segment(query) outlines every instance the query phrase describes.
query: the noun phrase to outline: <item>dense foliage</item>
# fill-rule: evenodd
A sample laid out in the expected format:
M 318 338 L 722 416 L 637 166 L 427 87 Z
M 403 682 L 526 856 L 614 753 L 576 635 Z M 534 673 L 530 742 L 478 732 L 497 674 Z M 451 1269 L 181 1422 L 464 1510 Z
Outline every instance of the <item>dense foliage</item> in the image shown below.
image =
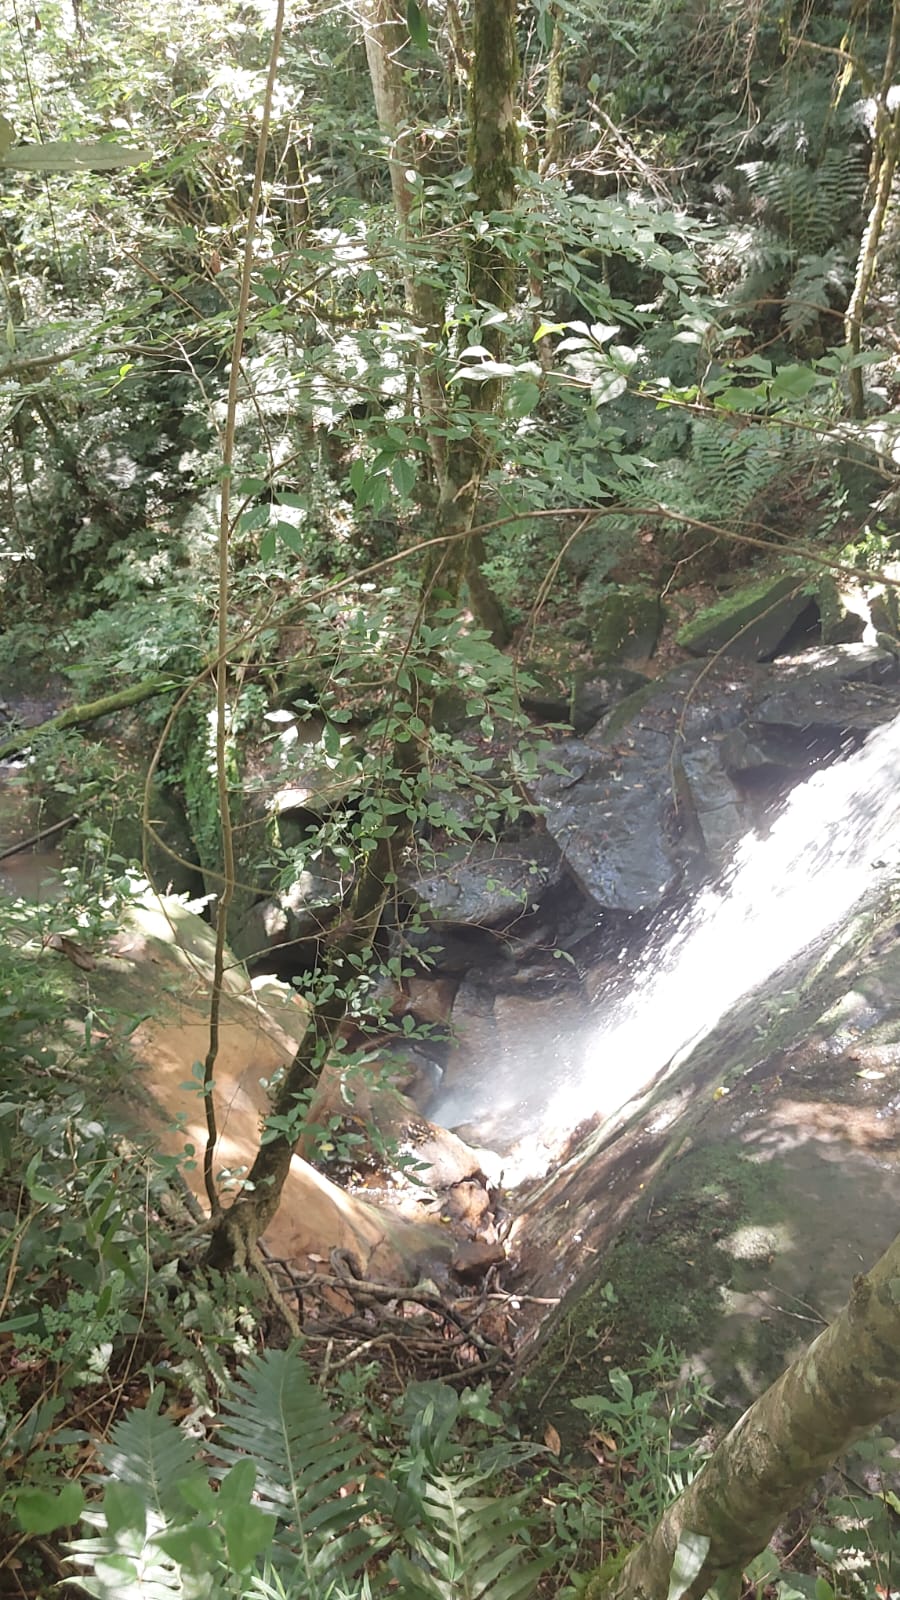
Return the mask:
M 115 926 L 138 873 L 218 900 L 221 939 L 247 906 L 313 873 L 326 882 L 294 974 L 313 1018 L 245 1191 L 247 1232 L 217 1224 L 212 1252 L 172 1170 L 110 1111 L 122 1079 L 103 1018 L 48 965 L 41 909 L 3 905 L 0 1135 L 2 1454 L 0 1588 L 26 1595 L 71 1572 L 96 1596 L 402 1594 L 512 1600 L 574 1578 L 650 1522 L 702 1453 L 685 1447 L 685 1396 L 669 1405 L 670 1353 L 581 1402 L 607 1455 L 596 1478 L 559 1468 L 484 1391 L 424 1382 L 382 1393 L 374 1369 L 343 1367 L 327 1401 L 248 1268 L 320 1074 L 348 1017 L 398 1027 L 378 998 L 408 970 L 384 931 L 400 925 L 427 970 L 427 928 L 400 888 L 411 853 L 424 877 L 441 849 L 533 826 L 524 786 L 541 740 L 521 711 L 549 661 L 563 676 L 628 629 L 642 598 L 679 616 L 682 592 L 768 558 L 812 588 L 828 569 L 877 574 L 895 557 L 898 226 L 892 188 L 900 133 L 893 80 L 899 8 L 840 4 L 546 0 L 510 12 L 493 103 L 480 6 L 307 5 L 49 0 L 0 18 L 0 271 L 4 300 L 0 665 L 9 699 L 77 702 L 81 714 L 31 744 L 32 771 L 56 821 L 66 816 L 70 884 L 52 919 L 69 961 Z M 751 1578 L 783 1596 L 886 1592 L 896 1500 L 846 1491 L 799 1576 L 779 1577 L 775 1556 Z M 248 752 L 274 737 L 287 709 L 309 713 L 313 754 L 329 792 L 298 837 L 259 816 Z M 93 724 L 120 690 L 135 701 L 111 735 Z

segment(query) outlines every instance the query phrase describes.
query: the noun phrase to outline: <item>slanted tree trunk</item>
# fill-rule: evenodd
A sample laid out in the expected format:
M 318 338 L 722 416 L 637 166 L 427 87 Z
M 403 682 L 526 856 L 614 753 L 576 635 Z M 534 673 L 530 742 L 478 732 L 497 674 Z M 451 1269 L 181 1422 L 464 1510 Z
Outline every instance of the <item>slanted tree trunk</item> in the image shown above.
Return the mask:
M 900 1404 L 900 1236 L 869 1272 L 855 1279 L 848 1305 L 817 1339 L 748 1410 L 707 1461 L 690 1486 L 674 1503 L 612 1580 L 593 1579 L 588 1588 L 588 1600 L 666 1600 L 678 1541 L 690 1534 L 708 1540 L 708 1549 L 684 1594 L 685 1600 L 699 1600 L 710 1591 L 720 1600 L 739 1596 L 743 1568 L 766 1547 L 779 1522 L 793 1510 L 837 1457 Z

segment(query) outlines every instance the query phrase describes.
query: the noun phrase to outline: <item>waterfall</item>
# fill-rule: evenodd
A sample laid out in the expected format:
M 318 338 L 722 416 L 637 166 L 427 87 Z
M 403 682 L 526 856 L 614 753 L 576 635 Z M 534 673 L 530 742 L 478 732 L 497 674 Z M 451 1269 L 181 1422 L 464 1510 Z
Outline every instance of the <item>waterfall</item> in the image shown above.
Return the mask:
M 510 1136 L 519 1138 L 514 1164 L 518 1176 L 537 1174 L 547 1164 L 567 1133 L 588 1117 L 612 1117 L 664 1072 L 673 1072 L 689 1053 L 734 1006 L 847 919 L 868 894 L 877 893 L 889 875 L 900 844 L 900 716 L 870 737 L 863 748 L 796 786 L 765 837 L 749 834 L 737 849 L 730 868 L 715 886 L 703 892 L 672 927 L 656 937 L 638 962 L 625 996 L 599 1006 L 580 1040 L 564 1041 L 556 1028 L 556 1058 L 550 1039 L 524 1040 L 512 1076 L 501 1071 L 502 1117 Z M 478 1130 L 486 1113 L 485 1142 L 490 1142 L 492 1063 L 483 1064 L 480 1084 L 457 1084 L 428 1111 L 433 1120 L 444 1120 L 447 1112 Z

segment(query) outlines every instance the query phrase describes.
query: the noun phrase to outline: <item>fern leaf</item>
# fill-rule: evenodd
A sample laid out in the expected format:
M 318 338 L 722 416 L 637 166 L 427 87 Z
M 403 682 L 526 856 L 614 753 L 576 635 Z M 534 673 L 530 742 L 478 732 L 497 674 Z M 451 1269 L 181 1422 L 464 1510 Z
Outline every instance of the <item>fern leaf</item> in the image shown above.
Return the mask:
M 406 1536 L 416 1560 L 395 1551 L 389 1567 L 410 1600 L 527 1600 L 535 1591 L 540 1576 L 550 1566 L 552 1557 L 534 1557 L 528 1544 L 529 1522 L 522 1512 L 523 1493 L 503 1496 L 482 1492 L 484 1477 L 453 1479 L 440 1473 L 426 1487 L 423 1500 L 423 1525 L 409 1529 Z
M 99 1447 L 99 1457 L 108 1477 L 101 1509 L 86 1513 L 84 1521 L 100 1530 L 94 1537 L 76 1540 L 68 1547 L 74 1566 L 88 1568 L 93 1576 L 77 1577 L 74 1582 L 99 1600 L 212 1600 L 218 1590 L 210 1571 L 194 1580 L 164 1547 L 167 1534 L 186 1520 L 191 1489 L 208 1489 L 206 1470 L 197 1459 L 196 1446 L 169 1416 L 159 1414 L 163 1391 L 158 1387 L 145 1408 L 135 1409 L 114 1426 L 109 1441 Z
M 306 1364 L 295 1346 L 283 1351 L 271 1350 L 247 1360 L 223 1409 L 225 1419 L 216 1442 L 216 1455 L 229 1465 L 249 1455 L 257 1466 L 255 1504 L 278 1519 L 277 1547 L 303 1565 L 310 1597 L 327 1594 L 339 1576 L 348 1582 L 360 1572 L 371 1550 L 372 1536 L 364 1520 L 370 1504 L 358 1485 L 362 1440 L 345 1427 L 312 1381 Z

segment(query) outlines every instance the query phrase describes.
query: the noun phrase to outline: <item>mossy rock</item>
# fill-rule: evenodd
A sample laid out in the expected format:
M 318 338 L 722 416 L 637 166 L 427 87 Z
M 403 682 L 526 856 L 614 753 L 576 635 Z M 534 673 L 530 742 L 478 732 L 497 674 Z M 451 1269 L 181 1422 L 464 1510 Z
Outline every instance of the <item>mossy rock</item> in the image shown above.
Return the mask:
M 552 1423 L 568 1445 L 577 1446 L 587 1430 L 584 1415 L 573 1407 L 572 1400 L 606 1389 L 611 1366 L 633 1371 L 658 1344 L 689 1354 L 708 1345 L 725 1307 L 723 1292 L 731 1291 L 737 1282 L 735 1262 L 727 1247 L 727 1239 L 739 1226 L 759 1228 L 762 1249 L 779 1216 L 778 1191 L 769 1168 L 756 1165 L 735 1145 L 712 1149 L 700 1146 L 674 1159 L 654 1192 L 652 1204 L 632 1217 L 588 1288 L 573 1293 L 569 1308 L 556 1318 L 552 1332 L 528 1369 L 526 1391 L 530 1425 Z
M 597 663 L 626 663 L 648 659 L 655 650 L 663 620 L 662 606 L 658 593 L 641 585 L 613 587 L 585 608 L 585 616 L 591 627 L 592 650 Z
M 867 618 L 867 602 L 858 585 L 847 580 L 840 580 L 827 573 L 819 582 L 817 597 L 821 621 L 821 635 L 823 646 L 861 642 L 865 633 Z
M 801 576 L 781 573 L 764 575 L 739 584 L 713 604 L 699 612 L 676 634 L 676 643 L 694 655 L 721 654 L 735 659 L 762 661 L 773 658 L 805 613 L 817 612 L 816 600 L 808 593 Z

